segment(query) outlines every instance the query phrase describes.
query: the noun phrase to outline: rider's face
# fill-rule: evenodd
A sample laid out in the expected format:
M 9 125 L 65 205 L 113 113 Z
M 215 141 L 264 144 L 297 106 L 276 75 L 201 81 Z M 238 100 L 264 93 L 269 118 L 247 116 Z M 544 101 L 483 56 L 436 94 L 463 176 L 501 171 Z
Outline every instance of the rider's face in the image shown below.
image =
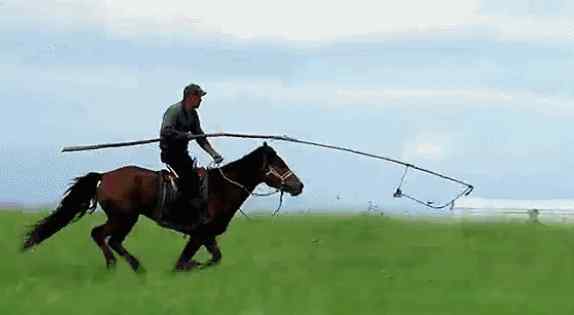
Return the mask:
M 201 95 L 193 94 L 189 94 L 191 95 L 186 96 L 184 103 L 186 109 L 190 110 L 191 109 L 195 109 L 199 108 L 202 100 L 202 96 Z

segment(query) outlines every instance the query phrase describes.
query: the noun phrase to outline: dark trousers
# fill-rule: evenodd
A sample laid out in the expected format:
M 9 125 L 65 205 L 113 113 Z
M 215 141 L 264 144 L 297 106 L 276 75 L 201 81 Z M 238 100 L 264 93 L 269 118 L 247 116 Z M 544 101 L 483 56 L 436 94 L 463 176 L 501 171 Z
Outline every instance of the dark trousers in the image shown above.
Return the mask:
M 195 162 L 189 155 L 187 152 L 175 153 L 168 154 L 162 151 L 161 158 L 162 162 L 167 164 L 176 172 L 179 177 L 179 187 L 183 195 L 188 199 L 196 197 L 199 189 L 199 178 L 195 169 Z
M 169 154 L 162 150 L 161 158 L 162 162 L 166 163 L 176 172 L 179 177 L 178 184 L 180 191 L 180 197 L 178 203 L 180 203 L 180 207 L 175 207 L 181 209 L 192 209 L 195 211 L 173 211 L 166 213 L 165 222 L 172 222 L 169 226 L 175 227 L 173 222 L 194 222 L 190 227 L 183 227 L 183 230 L 193 229 L 200 224 L 205 224 L 210 220 L 207 211 L 207 194 L 201 193 L 200 180 L 199 176 L 195 168 L 195 161 L 191 158 L 187 152 L 179 152 L 176 154 Z M 177 225 L 180 223 L 175 223 Z

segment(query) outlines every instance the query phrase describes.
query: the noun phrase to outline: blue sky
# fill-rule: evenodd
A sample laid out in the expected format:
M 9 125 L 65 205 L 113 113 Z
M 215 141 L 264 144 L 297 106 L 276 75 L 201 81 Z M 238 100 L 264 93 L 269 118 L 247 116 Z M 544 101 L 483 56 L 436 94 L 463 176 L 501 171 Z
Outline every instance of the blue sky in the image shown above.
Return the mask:
M 164 1 L 160 8 L 155 1 L 44 0 L 31 2 L 0 0 L 0 99 L 3 113 L 0 128 L 0 200 L 36 203 L 57 200 L 71 177 L 94 170 L 103 172 L 128 163 L 160 169 L 157 146 L 68 154 L 59 153 L 61 146 L 156 137 L 164 108 L 178 101 L 184 84 L 198 81 L 209 93 L 200 112 L 205 131 L 253 132 L 279 134 L 342 145 L 402 159 L 458 177 L 475 184 L 477 198 L 544 199 L 571 198 L 574 172 L 572 120 L 574 116 L 574 4 L 567 1 L 492 1 L 465 0 L 415 1 L 356 1 L 338 4 L 331 1 L 258 1 L 224 2 Z M 391 195 L 402 170 L 388 164 L 352 156 L 276 142 L 272 144 L 307 184 L 305 195 L 288 203 L 291 208 L 366 206 L 371 199 L 383 207 L 411 207 L 410 203 L 393 201 Z M 443 198 L 457 188 L 421 176 L 409 177 L 408 188 L 425 197 Z M 216 139 L 213 144 L 231 161 L 257 146 L 260 142 Z M 272 201 L 250 201 L 250 208 L 267 207 Z M 203 162 L 209 161 L 204 153 L 197 153 Z

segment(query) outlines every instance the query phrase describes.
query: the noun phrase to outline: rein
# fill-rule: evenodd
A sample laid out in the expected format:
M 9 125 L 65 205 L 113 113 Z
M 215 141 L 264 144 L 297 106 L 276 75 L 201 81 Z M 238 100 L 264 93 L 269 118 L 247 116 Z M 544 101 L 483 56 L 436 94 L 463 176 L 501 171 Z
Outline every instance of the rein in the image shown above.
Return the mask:
M 215 166 L 218 171 L 223 179 L 246 192 L 248 194 L 255 197 L 266 197 L 274 195 L 280 192 L 279 202 L 278 206 L 273 213 L 273 217 L 277 215 L 282 207 L 283 203 L 284 195 L 284 189 L 277 189 L 274 191 L 267 193 L 257 193 L 248 189 L 242 184 L 228 177 L 223 171 L 221 167 L 217 167 L 219 164 L 212 163 L 209 168 L 212 168 L 211 165 Z M 294 174 L 290 170 L 281 175 L 273 166 L 268 166 L 268 170 L 265 175 L 267 176 L 271 175 L 275 176 L 281 180 L 281 187 L 283 187 L 286 180 Z M 240 213 L 247 218 L 250 219 L 250 218 L 240 207 L 239 209 Z

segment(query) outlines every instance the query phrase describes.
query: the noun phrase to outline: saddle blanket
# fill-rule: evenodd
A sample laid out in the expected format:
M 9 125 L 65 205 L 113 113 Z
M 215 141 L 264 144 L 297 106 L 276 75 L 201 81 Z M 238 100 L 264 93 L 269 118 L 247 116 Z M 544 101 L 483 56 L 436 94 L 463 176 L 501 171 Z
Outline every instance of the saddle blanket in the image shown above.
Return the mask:
M 159 185 L 158 190 L 159 194 L 156 206 L 155 216 L 159 219 L 163 218 L 167 212 L 170 212 L 179 199 L 180 191 L 178 187 L 178 178 L 174 173 L 168 170 L 162 170 L 158 172 L 159 176 Z M 196 170 L 199 176 L 200 187 L 199 188 L 199 197 L 207 201 L 208 195 L 208 181 L 207 170 L 204 168 L 197 168 Z

